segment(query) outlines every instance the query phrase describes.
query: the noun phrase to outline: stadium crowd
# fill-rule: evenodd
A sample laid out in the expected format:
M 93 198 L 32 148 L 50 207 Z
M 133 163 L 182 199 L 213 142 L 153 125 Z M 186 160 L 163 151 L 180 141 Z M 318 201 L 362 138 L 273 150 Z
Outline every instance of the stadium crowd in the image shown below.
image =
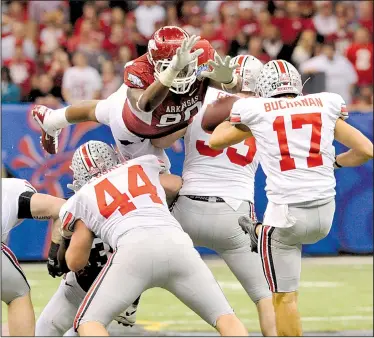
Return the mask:
M 372 109 L 373 97 L 373 45 L 372 41 L 373 25 L 373 1 L 102 1 L 17 1 L 2 2 L 2 103 L 33 102 L 56 108 L 61 106 L 63 101 L 70 103 L 84 99 L 104 99 L 119 88 L 122 82 L 124 65 L 147 51 L 147 44 L 154 31 L 163 25 L 179 25 L 191 34 L 196 34 L 209 41 L 220 55 L 250 54 L 265 62 L 274 59 L 283 59 L 292 63 L 307 77 L 317 73 L 324 73 L 325 90 L 338 93 L 351 105 L 351 109 Z

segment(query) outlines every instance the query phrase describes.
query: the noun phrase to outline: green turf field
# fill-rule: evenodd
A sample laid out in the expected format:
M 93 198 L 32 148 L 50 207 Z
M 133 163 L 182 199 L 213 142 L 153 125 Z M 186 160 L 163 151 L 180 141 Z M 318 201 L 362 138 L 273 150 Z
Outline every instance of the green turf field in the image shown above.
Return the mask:
M 300 308 L 304 331 L 332 331 L 365 330 L 373 331 L 373 272 L 372 257 L 342 257 L 340 258 L 316 258 L 303 260 L 302 274 L 300 292 Z M 171 294 L 161 289 L 153 289 L 144 293 L 141 300 L 136 322 L 147 330 L 154 331 L 188 331 L 213 332 L 212 328 L 205 323 Z M 246 325 L 250 332 L 260 332 L 254 305 L 226 266 L 220 260 L 207 260 L 207 263 L 220 283 L 226 296 L 240 318 Z M 38 316 L 49 299 L 57 288 L 60 280 L 51 278 L 48 274 L 45 264 L 22 264 L 32 289 L 32 296 L 36 314 Z M 3 303 L 3 323 L 7 321 L 6 308 Z

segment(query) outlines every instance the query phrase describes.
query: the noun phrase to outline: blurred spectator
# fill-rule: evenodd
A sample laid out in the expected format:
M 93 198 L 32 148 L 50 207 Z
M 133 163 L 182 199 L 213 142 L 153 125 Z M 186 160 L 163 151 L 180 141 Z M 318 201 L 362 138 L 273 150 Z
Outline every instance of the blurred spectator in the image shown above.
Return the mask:
M 337 20 L 338 24 L 338 27 L 336 32 L 327 36 L 326 41 L 334 42 L 337 50 L 339 53 L 344 54 L 347 48 L 350 44 L 353 38 L 353 33 L 350 28 L 348 24 L 348 22 L 345 16 L 339 16 Z
M 196 5 L 191 8 L 191 13 L 186 19 L 186 23 L 182 28 L 186 30 L 190 35 L 200 35 L 202 20 L 202 13 L 200 7 Z
M 44 1 L 33 0 L 28 2 L 28 13 L 29 19 L 30 19 L 36 22 L 41 22 L 42 18 L 45 14 L 46 13 L 50 13 L 55 11 L 58 9 L 64 9 L 64 13 L 66 16 L 66 3 L 62 0 L 58 0 L 50 1 L 52 0 Z
M 220 6 L 221 6 L 224 1 L 216 0 L 218 1 L 206 1 L 205 7 L 204 9 L 206 14 L 210 15 L 214 17 L 218 16 Z
M 74 35 L 80 35 L 83 22 L 87 21 L 91 23 L 92 27 L 92 29 L 97 30 L 103 27 L 100 27 L 100 24 L 97 16 L 97 12 L 94 1 L 88 1 L 84 3 L 83 10 L 83 15 L 75 22 L 74 27 Z
M 265 38 L 263 42 L 263 48 L 265 52 L 269 55 L 271 59 L 283 59 L 290 62 L 292 52 L 292 48 L 284 43 L 281 38 L 280 32 L 277 27 L 273 25 L 269 25 L 264 32 Z
M 314 52 L 316 41 L 316 34 L 314 30 L 306 30 L 301 33 L 301 34 L 300 38 L 294 50 L 293 51 L 291 58 L 292 63 L 298 68 L 302 63 L 306 61 L 312 57 Z
M 86 21 L 83 21 L 80 27 L 80 31 L 79 35 L 74 35 L 70 37 L 67 43 L 67 48 L 70 53 L 74 52 L 77 48 L 79 46 L 83 49 L 85 45 L 88 46 L 92 35 L 98 33 L 94 30 L 92 22 L 88 20 L 84 20 Z
M 25 8 L 20 1 L 12 1 L 9 5 L 7 9 L 7 11 L 2 13 L 2 38 L 6 37 L 12 33 L 12 26 L 13 22 L 18 21 L 16 22 L 26 23 L 27 21 L 27 14 Z M 2 1 L 2 6 L 6 5 Z
M 47 74 L 43 74 L 38 77 L 37 82 L 37 88 L 32 89 L 29 95 L 28 101 L 33 102 L 37 104 L 42 104 L 54 109 L 61 106 L 62 97 L 61 92 L 61 88 L 54 86 L 52 77 Z
M 31 89 L 31 77 L 36 73 L 36 67 L 35 62 L 31 59 L 24 55 L 24 50 L 23 52 L 22 46 L 16 46 L 15 48 L 14 57 L 4 60 L 4 65 L 10 69 L 10 73 L 14 83 L 21 87 L 21 93 L 22 97 L 27 95 Z
M 166 20 L 166 13 L 165 9 L 161 6 L 157 4 L 157 1 L 150 1 L 141 1 L 141 4 L 136 8 L 134 12 L 136 21 L 136 26 L 139 32 L 146 38 L 150 38 L 155 30 L 155 23 Z
M 337 17 L 333 13 L 333 5 L 332 1 L 323 1 L 315 1 L 317 8 L 317 13 L 313 19 L 314 26 L 319 34 L 324 36 L 332 34 L 336 32 L 338 27 Z
M 166 14 L 167 25 L 179 25 L 177 11 L 176 5 L 172 3 L 167 3 Z
M 45 27 L 41 29 L 40 34 L 40 49 L 41 53 L 45 54 L 49 54 L 53 52 L 57 47 L 66 45 L 66 38 L 64 30 L 61 26 L 64 20 L 63 13 L 58 11 L 53 11 L 51 12 L 46 12 L 44 15 Z
M 111 57 L 114 61 L 118 59 L 119 49 L 123 46 L 127 46 L 131 51 L 132 55 L 135 55 L 136 51 L 136 49 L 134 43 L 126 37 L 125 32 L 123 26 L 117 23 L 111 26 L 111 31 L 110 36 L 103 41 L 103 47 Z
M 82 52 L 85 56 L 87 60 L 88 65 L 98 70 L 100 69 L 102 62 L 110 59 L 110 55 L 102 48 L 102 40 L 103 36 L 100 34 L 96 34 L 94 31 L 90 36 L 88 44 L 82 45 L 78 45 L 77 50 L 78 51 Z
M 218 30 L 215 26 L 214 18 L 209 15 L 207 15 L 203 17 L 203 22 L 201 28 L 201 34 L 200 32 L 201 39 L 205 39 L 209 41 L 213 47 L 213 48 L 222 50 L 224 55 L 227 52 L 228 44 L 224 37 L 223 38 L 222 32 Z
M 223 21 L 220 28 L 220 33 L 223 38 L 228 42 L 234 40 L 237 35 L 241 31 L 239 23 L 238 9 L 236 6 L 232 5 L 227 5 L 224 7 L 223 14 Z
M 13 57 L 15 53 L 16 46 L 22 46 L 22 51 L 27 58 L 34 59 L 36 55 L 36 50 L 33 42 L 29 39 L 25 37 L 25 26 L 22 22 L 14 21 L 12 24 L 12 34 L 2 38 L 1 45 L 2 55 L 2 59 L 9 59 Z
M 359 24 L 364 27 L 368 29 L 371 34 L 373 34 L 373 2 L 371 1 L 360 1 L 359 4 L 359 14 L 358 12 L 359 18 Z
M 105 99 L 107 98 L 119 88 L 123 82 L 120 77 L 116 75 L 114 67 L 114 64 L 110 61 L 105 61 L 102 65 L 101 70 L 102 76 L 103 86 L 101 90 L 101 99 Z
M 100 98 L 100 92 L 102 85 L 101 77 L 96 69 L 88 66 L 86 57 L 80 52 L 76 52 L 73 57 L 73 67 L 68 68 L 64 73 L 62 87 L 62 95 L 65 101 L 71 104 L 79 100 L 91 100 Z
M 325 72 L 326 86 L 326 91 L 336 93 L 342 96 L 346 103 L 349 104 L 352 102 L 352 97 L 354 86 L 358 80 L 357 73 L 348 59 L 336 52 L 335 48 L 333 43 L 325 43 L 323 46 L 321 55 L 312 58 L 301 64 L 300 69 L 303 74 L 311 74 L 321 72 Z
M 269 12 L 265 9 L 265 10 L 260 11 L 257 17 L 258 28 L 258 32 L 263 38 L 267 27 L 271 24 L 271 16 Z
M 248 48 L 248 53 L 245 53 L 253 56 L 259 59 L 261 62 L 266 63 L 270 61 L 271 60 L 268 54 L 264 51 L 263 46 L 263 41 L 261 37 L 255 35 L 250 38 Z
M 53 52 L 52 59 L 44 65 L 44 72 L 51 76 L 53 80 L 55 85 L 61 87 L 62 83 L 62 80 L 64 72 L 71 66 L 68 55 L 62 48 L 58 48 Z
M 115 64 L 115 70 L 116 74 L 119 74 L 120 78 L 123 79 L 124 73 L 124 67 L 126 64 L 132 60 L 132 53 L 130 49 L 126 46 L 123 46 L 119 48 L 118 59 L 116 63 Z
M 300 13 L 300 8 L 299 1 L 287 1 L 285 4 L 285 17 L 273 18 L 272 22 L 280 31 L 282 40 L 286 44 L 292 44 L 296 39 L 301 32 L 308 29 L 314 29 L 312 20 L 307 18 L 301 18 Z
M 352 105 L 348 106 L 350 111 L 355 110 L 368 112 L 372 112 L 373 110 L 373 87 L 371 86 L 363 86 L 359 88 L 359 92 L 354 101 Z
M 358 75 L 358 85 L 373 85 L 373 43 L 369 33 L 366 28 L 359 28 L 355 33 L 354 37 L 354 41 L 348 48 L 346 52 L 346 56 L 353 65 Z
M 8 67 L 3 66 L 1 69 L 1 102 L 4 103 L 19 103 L 21 100 L 21 93 L 20 89 L 13 81 Z
M 255 14 L 254 7 L 254 3 L 249 1 L 240 1 L 239 4 L 239 25 L 241 29 L 241 32 L 245 33 L 246 35 L 250 35 L 258 31 L 258 25 Z

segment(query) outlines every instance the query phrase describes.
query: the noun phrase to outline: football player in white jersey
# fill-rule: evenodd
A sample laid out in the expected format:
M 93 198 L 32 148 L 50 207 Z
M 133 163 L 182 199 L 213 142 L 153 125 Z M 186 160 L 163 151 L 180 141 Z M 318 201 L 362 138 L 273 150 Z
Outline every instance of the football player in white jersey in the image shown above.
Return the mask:
M 130 159 L 149 154 L 153 154 L 162 160 L 165 164 L 165 172 L 169 172 L 170 166 L 170 162 L 164 150 L 153 146 L 150 139 L 143 139 L 141 143 L 133 140 L 134 135 L 127 129 L 122 116 L 122 112 L 127 96 L 128 88 L 124 83 L 117 91 L 104 100 L 93 100 L 83 101 L 55 111 L 44 106 L 36 105 L 31 112 L 33 117 L 42 129 L 43 133 L 47 130 L 50 134 L 59 135 L 60 129 L 55 129 L 55 123 L 61 128 L 73 124 L 89 121 L 97 122 L 109 126 L 118 149 L 124 158 Z M 161 178 L 169 202 L 173 201 L 182 184 L 180 177 L 173 175 L 167 175 Z M 52 139 L 56 142 L 51 144 L 51 139 L 47 144 L 52 145 L 55 149 L 49 149 L 45 143 L 43 146 L 49 153 L 57 153 L 58 147 L 58 137 Z M 48 134 L 42 134 L 47 137 Z
M 153 155 L 146 155 L 122 164 L 114 150 L 103 142 L 91 141 L 79 148 L 73 156 L 72 165 L 74 181 L 73 186 L 76 192 L 60 210 L 63 237 L 72 239 L 65 255 L 66 263 L 71 271 L 78 271 L 87 264 L 94 235 L 110 245 L 115 250 L 87 293 L 79 308 L 74 321 L 74 327 L 81 336 L 108 336 L 105 326 L 116 316 L 125 309 L 145 290 L 155 287 L 161 287 L 170 291 L 223 335 L 246 336 L 247 330 L 235 315 L 210 271 L 194 248 L 191 240 L 168 210 L 164 190 L 160 182 L 159 173 L 163 169 L 159 159 Z M 81 148 L 88 144 L 91 152 L 84 153 Z
M 77 272 L 69 271 L 65 268 L 60 269 L 66 273 L 58 288 L 36 321 L 35 336 L 75 336 L 77 335 L 72 328 L 76 313 L 87 292 L 105 265 L 112 251 L 108 245 L 98 238 L 94 238 L 91 249 L 88 264 L 81 270 Z M 126 326 L 134 326 L 136 318 L 136 313 L 140 297 L 139 296 L 129 308 L 114 319 L 117 322 Z M 65 267 L 66 263 L 61 260 L 60 266 Z M 68 247 L 68 243 L 63 243 L 62 248 Z M 58 254 L 60 259 L 63 254 L 61 250 Z
M 300 318 L 297 307 L 297 293 L 300 277 L 302 244 L 313 244 L 328 235 L 332 224 L 335 208 L 335 186 L 334 167 L 358 166 L 373 158 L 373 143 L 359 131 L 345 122 L 348 114 L 344 100 L 340 95 L 327 92 L 302 96 L 301 76 L 291 64 L 282 60 L 267 62 L 256 81 L 256 93 L 262 98 L 252 98 L 238 99 L 235 103 L 222 100 L 215 109 L 231 109 L 230 122 L 226 121 L 216 127 L 209 141 L 209 146 L 216 150 L 232 146 L 252 136 L 256 139 L 257 150 L 261 165 L 267 177 L 266 190 L 268 200 L 263 225 L 257 225 L 248 217 L 241 218 L 240 223 L 244 230 L 250 234 L 252 250 L 260 252 L 265 275 L 273 295 L 278 335 L 289 336 L 298 336 L 302 334 Z M 335 157 L 334 139 L 351 149 Z M 215 114 L 213 110 L 208 107 L 206 114 Z
M 202 122 L 206 107 L 219 98 L 231 95 L 224 91 L 209 87 L 202 108 L 184 132 L 179 132 L 159 140 L 159 147 L 168 147 L 179 137 L 184 135 L 185 151 L 185 158 L 182 178 L 183 184 L 178 197 L 172 208 L 172 213 L 192 239 L 195 246 L 207 247 L 214 250 L 223 258 L 257 307 L 259 315 L 261 329 L 264 336 L 276 336 L 274 309 L 272 303 L 272 297 L 262 270 L 260 255 L 251 252 L 250 245 L 250 239 L 244 233 L 238 223 L 239 216 L 248 215 L 257 223 L 254 205 L 254 187 L 255 175 L 258 165 L 258 157 L 256 153 L 256 145 L 253 137 L 225 150 L 212 150 L 208 145 L 210 134 L 202 129 Z M 240 97 L 249 97 L 254 95 L 256 78 L 259 74 L 263 66 L 262 62 L 250 55 L 242 55 L 234 58 L 231 62 L 241 65 L 236 70 L 243 79 Z
M 59 212 L 61 205 L 65 203 L 65 200 L 48 195 L 37 193 L 36 189 L 26 180 L 13 178 L 2 178 L 2 241 L 1 245 L 2 265 L 1 288 L 1 300 L 7 304 L 8 308 L 8 322 L 9 332 L 11 336 L 33 336 L 35 332 L 35 317 L 30 295 L 30 287 L 20 265 L 16 257 L 9 247 L 5 243 L 10 231 L 25 219 L 37 219 L 41 220 L 54 219 L 54 229 L 59 229 Z

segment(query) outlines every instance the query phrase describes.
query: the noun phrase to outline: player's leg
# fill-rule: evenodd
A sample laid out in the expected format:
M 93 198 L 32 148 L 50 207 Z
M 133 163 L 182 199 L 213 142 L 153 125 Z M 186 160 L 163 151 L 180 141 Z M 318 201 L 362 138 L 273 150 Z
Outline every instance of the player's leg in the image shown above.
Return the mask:
M 37 321 L 35 335 L 38 336 L 63 336 L 72 326 L 77 310 L 86 293 L 81 288 L 77 282 L 73 272 L 69 272 L 61 282 L 56 292 L 43 310 Z
M 8 322 L 9 332 L 11 336 L 34 336 L 35 332 L 35 316 L 30 294 L 30 288 L 25 276 L 14 254 L 3 242 L 1 246 L 2 260 L 1 298 L 8 306 Z
M 181 224 L 185 231 L 189 234 L 195 245 L 208 247 L 215 250 L 224 259 L 247 293 L 256 305 L 259 316 L 260 325 L 263 335 L 268 336 L 272 336 L 276 335 L 274 308 L 272 302 L 272 295 L 269 289 L 262 271 L 260 256 L 250 251 L 250 241 L 249 237 L 245 235 L 238 223 L 238 217 L 243 214 L 249 215 L 251 210 L 249 203 L 243 203 L 236 212 L 230 206 L 225 203 L 211 203 L 192 200 L 184 196 L 180 196 L 173 208 L 173 213 Z
M 129 234 L 123 235 L 120 239 L 117 248 L 110 257 L 107 262 L 87 293 L 78 310 L 74 322 L 74 329 L 78 332 L 80 336 L 109 336 L 106 328 L 113 319 L 128 308 L 139 296 L 143 291 L 147 289 L 152 278 L 152 256 L 148 249 L 152 246 L 149 239 L 144 245 L 144 232 L 133 230 Z
M 169 256 L 168 267 L 169 271 L 167 281 L 162 287 L 173 293 L 179 299 L 208 323 L 217 329 L 222 336 L 247 336 L 248 332 L 244 326 L 234 313 L 213 275 L 194 248 L 191 240 L 186 233 L 175 231 L 168 244 Z
M 289 207 L 289 212 L 296 220 L 295 225 L 289 228 L 277 228 L 266 226 L 259 226 L 258 230 L 260 234 L 259 239 L 259 250 L 266 279 L 273 294 L 273 302 L 275 310 L 277 331 L 279 336 L 302 336 L 302 329 L 300 315 L 298 309 L 298 291 L 301 269 L 301 260 L 302 244 L 311 244 L 316 242 L 325 237 L 328 233 L 331 227 L 335 209 L 335 205 L 334 201 L 317 201 L 310 203 L 306 203 L 300 206 Z

